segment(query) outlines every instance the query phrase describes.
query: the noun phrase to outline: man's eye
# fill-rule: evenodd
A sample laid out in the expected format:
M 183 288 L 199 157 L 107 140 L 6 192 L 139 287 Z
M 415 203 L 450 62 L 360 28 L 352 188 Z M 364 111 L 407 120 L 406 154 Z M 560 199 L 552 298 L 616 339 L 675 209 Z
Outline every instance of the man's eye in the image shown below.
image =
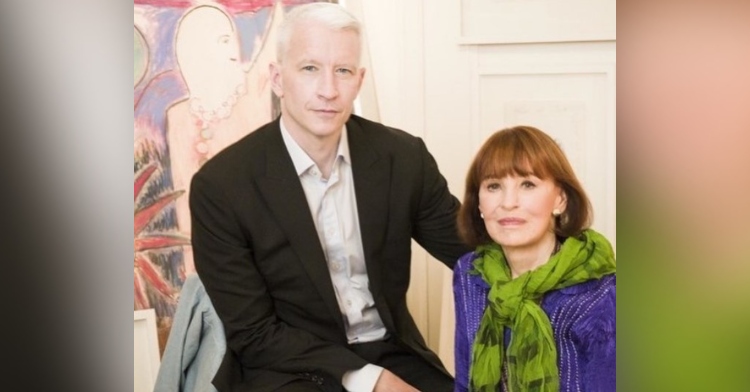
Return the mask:
M 352 70 L 345 68 L 340 68 L 336 71 L 339 73 L 345 74 L 349 75 L 353 73 Z
M 302 67 L 302 70 L 307 71 L 315 71 L 317 68 L 315 66 L 309 65 L 307 66 Z

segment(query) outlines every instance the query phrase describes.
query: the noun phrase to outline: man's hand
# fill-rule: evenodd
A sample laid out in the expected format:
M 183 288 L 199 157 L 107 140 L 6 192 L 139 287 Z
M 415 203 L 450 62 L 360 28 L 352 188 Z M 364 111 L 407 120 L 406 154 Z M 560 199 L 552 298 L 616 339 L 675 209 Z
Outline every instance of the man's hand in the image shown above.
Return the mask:
M 375 385 L 373 392 L 420 392 L 419 390 L 413 387 L 391 372 L 384 368 Z

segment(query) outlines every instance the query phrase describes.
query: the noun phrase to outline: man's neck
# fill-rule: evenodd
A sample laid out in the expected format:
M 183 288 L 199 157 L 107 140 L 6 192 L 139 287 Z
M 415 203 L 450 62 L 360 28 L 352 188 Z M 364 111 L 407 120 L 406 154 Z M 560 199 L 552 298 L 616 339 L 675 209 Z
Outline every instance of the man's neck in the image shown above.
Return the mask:
M 323 178 L 328 179 L 331 173 L 338 148 L 338 144 L 340 137 L 340 133 L 332 143 L 326 139 L 325 141 L 313 137 L 313 140 L 322 141 L 319 143 L 310 143 L 310 147 L 299 143 L 302 148 L 310 157 L 313 160 L 320 171 Z
M 290 128 L 285 121 L 284 125 L 288 132 L 300 147 L 313 161 L 321 172 L 323 178 L 329 178 L 337 153 L 342 130 L 330 135 L 319 137 L 308 132 L 299 132 Z M 280 121 L 284 122 L 283 115 Z

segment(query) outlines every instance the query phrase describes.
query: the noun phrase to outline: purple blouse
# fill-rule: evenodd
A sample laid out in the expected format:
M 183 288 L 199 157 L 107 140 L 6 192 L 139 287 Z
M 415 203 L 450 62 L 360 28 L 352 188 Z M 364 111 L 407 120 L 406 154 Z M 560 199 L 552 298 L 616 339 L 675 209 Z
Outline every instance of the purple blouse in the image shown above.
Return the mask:
M 550 292 L 544 296 L 541 306 L 550 319 L 557 348 L 560 391 L 616 391 L 616 276 L 612 274 L 597 280 L 593 280 Z M 489 285 L 478 275 L 469 274 L 477 257 L 473 251 L 462 256 L 454 267 L 453 284 L 456 317 L 455 340 L 455 391 L 468 391 L 470 362 L 473 343 L 486 307 Z M 504 328 L 506 347 L 510 337 L 510 329 Z

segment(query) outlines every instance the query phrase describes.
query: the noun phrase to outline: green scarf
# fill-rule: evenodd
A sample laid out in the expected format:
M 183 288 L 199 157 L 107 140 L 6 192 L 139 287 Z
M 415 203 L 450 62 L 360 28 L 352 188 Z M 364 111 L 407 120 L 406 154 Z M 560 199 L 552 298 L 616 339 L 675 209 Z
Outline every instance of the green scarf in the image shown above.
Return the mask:
M 559 390 L 559 376 L 557 366 L 557 352 L 550 321 L 540 305 L 543 295 L 549 291 L 559 289 L 615 273 L 616 263 L 611 245 L 604 236 L 590 229 L 584 231 L 581 236 L 567 238 L 558 252 L 551 257 L 548 262 L 537 269 L 523 274 L 515 279 L 511 279 L 511 272 L 499 244 L 480 245 L 477 249 L 479 256 L 474 262 L 474 272 L 480 275 L 489 284 L 488 305 L 481 320 L 473 347 L 470 375 L 471 390 L 479 392 L 495 392 L 501 380 L 501 371 L 505 357 L 503 327 L 510 327 L 512 334 L 507 355 L 508 387 L 510 391 L 526 391 L 543 392 Z

